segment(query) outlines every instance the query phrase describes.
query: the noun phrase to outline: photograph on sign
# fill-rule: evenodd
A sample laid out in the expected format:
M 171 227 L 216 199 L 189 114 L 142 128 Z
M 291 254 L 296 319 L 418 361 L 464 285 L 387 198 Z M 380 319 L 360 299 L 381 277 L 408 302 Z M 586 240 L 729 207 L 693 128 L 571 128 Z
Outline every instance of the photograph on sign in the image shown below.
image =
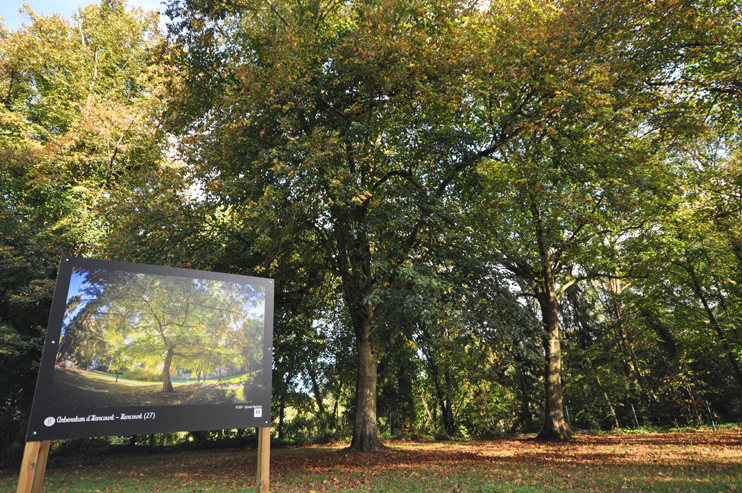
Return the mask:
M 61 262 L 28 433 L 27 440 L 264 426 L 269 423 L 270 403 L 273 285 L 269 279 L 145 265 L 66 257 Z

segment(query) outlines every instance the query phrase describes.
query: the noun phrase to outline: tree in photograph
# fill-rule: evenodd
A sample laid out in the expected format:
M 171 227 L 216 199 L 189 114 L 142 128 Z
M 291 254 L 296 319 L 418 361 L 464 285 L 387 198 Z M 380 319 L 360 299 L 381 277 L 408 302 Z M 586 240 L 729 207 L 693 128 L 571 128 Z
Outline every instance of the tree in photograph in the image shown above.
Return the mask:
M 171 376 L 177 358 L 184 367 L 193 366 L 206 373 L 216 370 L 221 374 L 223 368 L 230 366 L 255 372 L 262 361 L 262 342 L 263 324 L 249 318 L 248 312 L 259 304 L 264 295 L 248 285 L 165 276 L 157 276 L 115 271 L 90 271 L 85 274 L 84 296 L 93 300 L 94 308 L 81 327 L 75 328 L 78 340 L 75 345 L 76 357 L 87 361 L 92 354 L 129 359 L 134 366 L 161 367 L 162 392 L 173 392 Z

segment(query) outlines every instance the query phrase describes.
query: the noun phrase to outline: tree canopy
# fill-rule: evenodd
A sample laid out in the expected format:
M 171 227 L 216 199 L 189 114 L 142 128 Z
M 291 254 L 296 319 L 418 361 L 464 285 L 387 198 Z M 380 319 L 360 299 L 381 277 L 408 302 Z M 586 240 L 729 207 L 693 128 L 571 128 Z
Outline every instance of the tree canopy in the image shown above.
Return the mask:
M 1 404 L 3 412 L 2 439 L 3 457 L 7 457 L 9 443 L 22 448 L 22 435 L 30 407 L 59 257 L 63 255 L 88 255 L 108 231 L 107 224 L 100 220 L 100 207 L 104 198 L 121 185 L 125 176 L 154 167 L 162 151 L 162 133 L 155 117 L 161 91 L 161 75 L 152 57 L 158 36 L 155 14 L 125 7 L 124 1 L 105 1 L 100 5 L 89 5 L 78 10 L 70 21 L 60 16 L 40 16 L 24 6 L 31 22 L 15 32 L 0 27 L 0 229 L 0 261 L 3 273 L 0 277 L 0 328 L 8 345 L 2 349 L 2 394 L 7 397 Z M 16 460 L 18 449 L 9 453 Z
M 8 343 L 1 360 L 23 374 L 7 387 L 5 444 L 23 420 L 58 255 L 73 254 L 272 277 L 276 280 L 274 403 L 280 433 L 352 434 L 355 451 L 383 451 L 380 432 L 475 436 L 512 431 L 536 431 L 547 440 L 569 440 L 573 428 L 626 426 L 628 408 L 664 424 L 705 420 L 701 403 L 724 419 L 739 420 L 742 395 L 740 303 L 739 55 L 739 2 L 533 1 L 454 2 L 437 0 L 347 2 L 246 0 L 205 2 L 174 0 L 168 4 L 168 38 L 158 35 L 154 15 L 109 0 L 80 9 L 71 21 L 29 13 L 33 24 L 14 32 L 3 31 L 0 48 L 0 187 L 3 205 L 0 295 L 0 328 Z M 90 365 L 104 347 L 110 363 L 116 355 L 159 367 L 163 391 L 171 390 L 171 370 L 230 365 L 247 368 L 253 336 L 236 339 L 231 312 L 242 308 L 230 289 L 165 281 L 145 287 L 137 276 L 110 280 L 93 305 L 71 297 L 68 337 L 85 325 L 90 336 L 60 349 L 60 360 Z M 177 298 L 166 311 L 149 310 L 147 300 L 166 296 Z
M 240 373 L 253 373 L 261 369 L 265 294 L 251 285 L 165 276 L 148 275 L 119 271 L 75 271 L 71 285 L 81 286 L 70 298 L 66 317 L 70 320 L 63 330 L 56 364 L 64 364 L 69 358 L 94 370 L 96 360 L 111 361 L 114 365 L 146 370 L 161 369 L 162 391 L 173 392 L 171 374 L 176 364 L 184 369 L 198 369 L 199 373 L 223 370 L 230 367 Z

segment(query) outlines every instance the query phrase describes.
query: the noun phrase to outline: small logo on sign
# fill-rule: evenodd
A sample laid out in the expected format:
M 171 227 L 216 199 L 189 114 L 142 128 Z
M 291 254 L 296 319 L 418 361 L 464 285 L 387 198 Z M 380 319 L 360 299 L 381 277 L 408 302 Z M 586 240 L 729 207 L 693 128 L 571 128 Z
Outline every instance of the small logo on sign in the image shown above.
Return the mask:
M 50 427 L 55 424 L 55 418 L 51 417 L 47 417 L 44 421 L 44 425 L 48 427 Z
M 262 408 L 254 408 L 254 417 L 258 418 L 261 417 L 262 417 Z

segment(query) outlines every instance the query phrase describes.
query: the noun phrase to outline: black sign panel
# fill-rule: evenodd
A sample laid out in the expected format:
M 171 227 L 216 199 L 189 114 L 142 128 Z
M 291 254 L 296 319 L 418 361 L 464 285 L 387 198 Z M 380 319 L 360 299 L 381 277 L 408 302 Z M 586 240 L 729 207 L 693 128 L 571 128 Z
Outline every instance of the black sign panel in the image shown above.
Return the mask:
M 273 311 L 273 281 L 269 279 L 156 266 L 69 257 L 63 257 L 60 266 L 26 441 L 38 441 L 55 439 L 270 426 Z

